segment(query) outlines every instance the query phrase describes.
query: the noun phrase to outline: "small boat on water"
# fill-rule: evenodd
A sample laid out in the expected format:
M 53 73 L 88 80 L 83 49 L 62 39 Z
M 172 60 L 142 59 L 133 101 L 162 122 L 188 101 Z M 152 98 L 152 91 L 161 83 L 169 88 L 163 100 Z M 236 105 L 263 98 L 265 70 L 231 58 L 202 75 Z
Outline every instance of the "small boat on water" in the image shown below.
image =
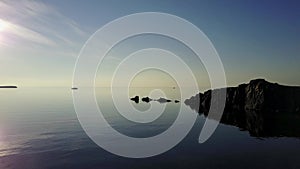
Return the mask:
M 77 90 L 79 88 L 75 87 L 70 88 L 73 90 Z

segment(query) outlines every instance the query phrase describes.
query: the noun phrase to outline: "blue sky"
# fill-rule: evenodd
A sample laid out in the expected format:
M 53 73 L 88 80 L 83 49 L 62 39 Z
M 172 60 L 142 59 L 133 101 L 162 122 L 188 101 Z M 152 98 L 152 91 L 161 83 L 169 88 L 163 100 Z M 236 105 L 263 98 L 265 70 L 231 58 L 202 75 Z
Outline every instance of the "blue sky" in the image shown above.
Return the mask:
M 169 0 L 159 1 L 118 1 L 114 0 L 100 1 L 85 1 L 81 0 L 75 1 L 68 0 L 62 1 L 58 0 L 44 1 L 4 1 L 0 1 L 0 84 L 16 84 L 20 86 L 70 86 L 72 82 L 72 74 L 78 52 L 90 35 L 105 24 L 122 16 L 138 12 L 163 12 L 173 14 L 190 21 L 201 29 L 213 43 L 223 62 L 229 86 L 242 82 L 246 82 L 253 78 L 263 77 L 271 81 L 294 85 L 300 85 L 299 73 L 300 69 L 300 1 L 240 1 L 236 0 L 226 1 L 173 1 Z

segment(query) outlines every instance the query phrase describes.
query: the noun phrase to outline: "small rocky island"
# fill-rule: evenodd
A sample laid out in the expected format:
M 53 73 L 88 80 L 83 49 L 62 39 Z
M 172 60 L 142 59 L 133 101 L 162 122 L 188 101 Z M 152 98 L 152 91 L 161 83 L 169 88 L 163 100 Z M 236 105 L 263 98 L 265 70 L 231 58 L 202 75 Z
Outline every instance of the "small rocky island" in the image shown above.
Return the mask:
M 17 88 L 17 86 L 0 86 L 0 88 Z
M 251 136 L 258 137 L 296 137 L 300 138 L 300 87 L 292 86 L 286 86 L 268 82 L 263 79 L 257 79 L 249 81 L 251 83 L 238 85 L 237 87 L 231 87 L 213 90 L 217 92 L 221 90 L 226 90 L 226 100 L 223 115 L 220 122 L 224 124 L 236 126 L 243 130 L 247 130 Z M 200 93 L 185 100 L 185 104 L 189 106 L 194 110 L 200 114 L 202 114 L 207 117 L 211 102 L 215 102 L 211 97 L 212 90 L 209 90 L 203 93 Z
M 149 97 L 142 97 L 141 101 L 148 103 L 152 101 L 156 101 L 160 103 L 163 103 L 172 102 L 172 100 L 164 98 L 154 99 L 153 99 Z M 139 96 L 135 96 L 135 97 L 130 98 L 130 100 L 134 101 L 135 103 L 139 103 Z M 174 103 L 178 103 L 181 101 L 177 100 L 174 100 Z

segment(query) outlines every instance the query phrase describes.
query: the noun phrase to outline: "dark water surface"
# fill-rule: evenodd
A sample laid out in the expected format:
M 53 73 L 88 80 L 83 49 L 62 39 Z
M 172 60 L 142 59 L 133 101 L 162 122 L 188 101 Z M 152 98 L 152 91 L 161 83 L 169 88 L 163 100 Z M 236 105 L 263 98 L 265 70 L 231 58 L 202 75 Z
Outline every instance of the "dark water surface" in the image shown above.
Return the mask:
M 186 169 L 190 168 L 217 169 L 233 169 L 274 168 L 295 169 L 300 168 L 300 139 L 295 137 L 279 137 L 259 138 L 250 136 L 247 131 L 241 131 L 236 127 L 228 125 L 220 124 L 213 136 L 206 142 L 202 144 L 198 144 L 198 138 L 205 119 L 203 116 L 198 116 L 196 123 L 188 135 L 182 142 L 172 149 L 160 155 L 144 159 L 131 159 L 117 156 L 110 153 L 97 146 L 84 132 L 79 123 L 73 106 L 72 97 L 72 91 L 68 88 L 22 88 L 18 89 L 0 89 L 0 168 L 18 168 L 22 169 L 47 168 L 95 168 L 106 169 L 161 168 L 179 168 Z M 105 115 L 115 129 L 127 135 L 138 137 L 148 137 L 162 132 L 167 129 L 175 119 L 180 106 L 186 106 L 183 104 L 167 103 L 164 114 L 154 123 L 141 126 L 131 123 L 123 121 L 109 101 L 106 102 L 107 93 L 106 89 L 99 89 L 97 96 L 99 102 L 99 106 L 105 111 Z M 140 110 L 145 110 L 149 107 L 149 103 L 141 103 L 133 106 Z M 166 91 L 168 98 L 175 99 L 179 98 L 176 91 L 168 92 L 168 88 Z M 143 89 L 137 89 L 131 92 L 132 95 L 136 94 L 147 95 L 147 90 L 143 94 Z

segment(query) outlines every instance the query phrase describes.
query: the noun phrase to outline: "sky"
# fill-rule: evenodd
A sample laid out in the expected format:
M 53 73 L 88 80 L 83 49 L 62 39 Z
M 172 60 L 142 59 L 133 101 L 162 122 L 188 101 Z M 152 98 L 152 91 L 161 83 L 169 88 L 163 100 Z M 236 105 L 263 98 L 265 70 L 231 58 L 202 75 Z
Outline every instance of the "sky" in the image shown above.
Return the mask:
M 204 32 L 211 41 L 218 52 L 224 66 L 228 85 L 233 86 L 243 82 L 247 82 L 251 79 L 258 78 L 265 78 L 270 81 L 291 85 L 300 85 L 300 80 L 299 76 L 300 68 L 300 4 L 297 0 L 283 1 L 253 1 L 249 0 L 241 1 L 237 0 L 225 1 L 215 0 L 209 1 L 185 0 L 187 1 L 157 0 L 148 1 L 140 0 L 118 0 L 91 0 L 87 1 L 81 0 L 73 1 L 69 0 L 33 1 L 25 0 L 15 1 L 0 1 L 0 84 L 17 85 L 21 87 L 40 86 L 71 86 L 73 71 L 77 57 L 81 48 L 92 34 L 101 27 L 113 20 L 123 16 L 139 12 L 162 12 L 172 14 L 188 20 Z M 158 45 L 188 57 L 192 55 L 188 50 L 167 38 L 154 36 L 145 36 L 133 38 L 117 46 L 111 53 L 107 60 L 106 65 L 100 66 L 103 72 L 98 74 L 99 85 L 108 85 L 110 74 L 113 70 L 113 65 L 117 64 L 126 52 L 144 47 Z M 192 69 L 196 72 L 197 79 L 200 86 L 209 86 L 208 79 L 202 64 L 190 60 Z M 157 71 L 151 71 L 142 75 L 152 77 L 156 86 L 158 81 L 166 75 Z

